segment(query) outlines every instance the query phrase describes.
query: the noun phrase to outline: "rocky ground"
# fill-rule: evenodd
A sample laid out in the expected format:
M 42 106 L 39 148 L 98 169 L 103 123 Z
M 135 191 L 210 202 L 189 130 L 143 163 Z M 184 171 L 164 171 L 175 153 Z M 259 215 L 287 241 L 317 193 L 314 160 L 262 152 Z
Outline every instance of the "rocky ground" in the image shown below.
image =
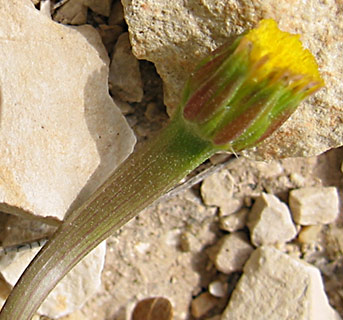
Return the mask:
M 65 282 L 36 317 L 36 319 L 51 319 L 67 312 L 72 312 L 60 318 L 64 320 L 185 319 L 219 320 L 234 319 L 295 319 L 322 320 L 343 318 L 343 168 L 343 148 L 334 148 L 317 156 L 298 157 L 262 162 L 240 156 L 218 155 L 209 160 L 172 192 L 144 211 L 98 248 Z M 92 25 L 100 35 L 111 61 L 109 71 L 109 89 L 112 97 L 133 130 L 138 141 L 136 148 L 161 128 L 168 118 L 163 99 L 163 83 L 156 71 L 154 63 L 138 59 L 133 55 L 122 7 L 119 1 L 100 1 L 70 0 L 57 2 L 52 8 L 52 19 L 63 24 Z M 0 217 L 0 239 L 7 252 L 0 252 L 0 302 L 4 299 L 19 275 L 39 248 L 17 253 L 19 243 L 49 236 L 55 228 L 49 220 L 49 225 L 11 216 L 3 205 Z M 74 178 L 80 186 L 71 188 L 76 193 L 99 162 L 95 156 L 91 165 Z M 153 50 L 145 54 L 159 66 L 159 71 L 165 78 L 169 68 L 162 64 L 164 58 Z M 54 222 L 71 202 L 67 201 L 50 205 L 57 213 Z M 31 204 L 14 202 L 13 198 L 5 197 L 1 201 L 13 207 L 25 208 Z M 171 112 L 173 85 L 164 78 L 167 89 L 167 103 Z M 30 208 L 39 218 L 45 207 L 33 202 Z M 138 52 L 139 33 L 131 36 L 136 56 L 145 55 Z M 123 1 L 127 14 L 135 8 L 131 1 Z M 342 127 L 334 129 L 336 136 L 330 136 L 335 147 Z M 106 146 L 99 161 L 106 170 Z M 322 95 L 318 100 L 332 103 L 337 97 L 326 98 Z M 315 152 L 328 145 L 323 138 L 317 148 Z M 44 9 L 43 2 L 33 1 L 37 9 Z M 131 31 L 137 27 L 137 21 L 130 20 Z M 308 146 L 307 142 L 296 146 L 297 151 Z M 101 181 L 106 174 L 99 174 L 94 181 Z M 126 154 L 131 147 L 123 144 L 122 148 Z M 97 147 L 102 138 L 97 132 Z M 340 113 L 341 101 L 335 110 Z M 149 313 L 151 318 L 144 318 L 144 313 Z M 309 141 L 313 139 L 311 130 L 308 137 Z M 333 115 L 331 125 L 336 126 Z M 82 195 L 90 192 L 95 184 Z M 36 241 L 31 246 L 40 246 Z M 6 123 L 2 114 L 2 123 Z

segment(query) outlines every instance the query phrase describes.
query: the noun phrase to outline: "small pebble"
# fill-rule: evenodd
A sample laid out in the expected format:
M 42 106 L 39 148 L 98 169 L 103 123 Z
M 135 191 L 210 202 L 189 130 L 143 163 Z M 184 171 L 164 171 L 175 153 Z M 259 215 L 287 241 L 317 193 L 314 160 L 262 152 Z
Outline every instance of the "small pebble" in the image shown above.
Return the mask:
M 336 187 L 308 187 L 306 188 L 291 190 L 289 198 L 289 203 L 292 213 L 294 221 L 301 225 L 307 225 L 328 224 L 334 222 L 338 216 L 339 212 L 339 199 L 337 189 Z
M 215 297 L 221 298 L 226 296 L 228 291 L 228 287 L 227 283 L 224 283 L 218 280 L 217 280 L 210 283 L 208 289 L 210 294 Z
M 309 226 L 306 226 L 302 227 L 301 231 L 299 232 L 298 239 L 300 243 L 313 243 L 318 241 L 318 238 L 322 229 L 322 225 L 313 225 Z
M 132 320 L 173 320 L 173 309 L 171 304 L 169 300 L 163 297 L 155 297 L 153 298 L 149 298 L 139 301 L 135 307 L 132 314 Z
M 218 299 L 214 297 L 208 292 L 204 292 L 194 299 L 192 300 L 191 305 L 191 313 L 193 317 L 198 318 L 205 316 L 209 311 L 217 305 L 218 301 Z
M 257 198 L 248 216 L 247 225 L 250 231 L 251 241 L 255 246 L 270 245 L 280 242 L 286 242 L 294 238 L 297 233 L 296 228 L 292 220 L 290 212 L 287 205 L 279 200 L 275 195 L 263 193 L 259 198 Z
M 255 248 L 250 244 L 246 235 L 244 232 L 235 232 L 228 235 L 224 236 L 212 247 L 208 249 L 208 254 L 210 258 L 215 265 L 217 270 L 226 274 L 229 274 L 236 271 L 241 271 L 246 261 Z
M 220 225 L 220 229 L 231 232 L 234 232 L 240 229 L 243 229 L 245 225 L 247 216 L 249 211 L 247 208 L 243 208 L 237 212 L 227 216 L 220 217 L 219 221 Z

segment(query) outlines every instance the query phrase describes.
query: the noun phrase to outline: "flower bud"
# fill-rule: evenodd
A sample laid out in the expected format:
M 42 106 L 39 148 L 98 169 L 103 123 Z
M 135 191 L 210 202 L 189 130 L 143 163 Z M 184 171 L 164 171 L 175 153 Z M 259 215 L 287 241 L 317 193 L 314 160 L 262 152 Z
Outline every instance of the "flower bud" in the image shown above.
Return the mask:
M 285 122 L 294 111 L 301 101 L 318 90 L 324 83 L 319 74 L 317 64 L 313 56 L 308 50 L 303 48 L 298 35 L 293 35 L 279 30 L 275 21 L 270 19 L 261 21 L 258 27 L 240 36 L 230 45 L 224 45 L 213 52 L 199 64 L 186 85 L 182 105 L 182 113 L 185 120 L 193 131 L 202 138 L 210 141 L 219 148 L 235 152 L 255 145 L 270 135 Z

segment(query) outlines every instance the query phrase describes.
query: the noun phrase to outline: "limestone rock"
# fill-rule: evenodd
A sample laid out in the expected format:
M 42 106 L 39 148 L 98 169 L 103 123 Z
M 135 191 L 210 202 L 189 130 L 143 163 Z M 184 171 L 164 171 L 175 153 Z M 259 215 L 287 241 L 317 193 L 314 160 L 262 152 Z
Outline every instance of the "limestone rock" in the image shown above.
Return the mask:
M 236 181 L 233 178 L 228 171 L 222 170 L 211 175 L 204 180 L 201 186 L 201 195 L 205 204 L 211 206 L 219 206 L 224 215 L 228 215 L 236 211 L 240 208 L 242 204 L 240 200 L 233 197 L 234 186 Z
M 79 308 L 92 296 L 96 293 L 101 283 L 101 274 L 104 264 L 106 248 L 106 243 L 103 242 L 70 271 L 53 290 L 42 304 L 38 312 L 43 315 L 48 316 L 54 319 L 73 312 Z M 29 251 L 17 253 L 11 264 L 5 267 L 1 267 L 0 274 L 9 285 L 14 286 L 21 275 L 34 256 L 38 253 L 39 249 L 34 249 Z
M 122 33 L 119 37 L 115 46 L 110 68 L 109 81 L 111 85 L 111 93 L 116 97 L 129 102 L 140 102 L 143 97 L 143 90 L 141 76 L 138 61 L 133 55 L 131 51 L 131 45 L 130 45 L 128 33 Z
M 274 248 L 266 247 L 262 247 L 255 250 L 245 265 L 242 276 L 238 283 L 222 316 L 222 320 L 236 320 L 240 319 L 251 320 L 324 320 L 336 320 L 341 318 L 338 315 L 330 306 L 326 297 L 320 273 L 318 269 L 306 263 L 282 253 Z
M 317 242 L 321 231 L 322 229 L 322 225 L 309 225 L 311 226 L 306 226 L 302 227 L 300 231 L 298 236 L 298 240 L 300 243 L 307 244 L 311 244 Z
M 281 202 L 277 197 L 271 194 L 262 193 L 260 197 L 256 199 L 251 211 L 248 216 L 247 225 L 250 231 L 251 239 L 252 243 L 256 246 L 266 245 L 278 243 L 286 242 L 294 238 L 297 233 L 295 225 L 293 223 L 290 212 L 286 204 Z
M 262 1 L 239 0 L 231 1 L 209 0 L 198 1 L 138 0 L 122 0 L 126 22 L 128 23 L 134 55 L 139 59 L 146 59 L 154 63 L 164 82 L 165 94 L 165 102 L 171 114 L 179 103 L 183 85 L 195 66 L 207 53 L 243 31 L 254 26 L 263 18 L 274 18 L 282 30 L 300 34 L 304 45 L 315 55 L 327 86 L 308 101 L 303 103 L 289 121 L 257 149 L 260 158 L 274 158 L 292 156 L 307 156 L 319 154 L 326 150 L 343 144 L 343 127 L 342 122 L 343 102 L 343 59 L 336 59 L 341 55 L 343 38 L 343 21 L 340 14 L 341 10 L 339 2 L 332 0 L 327 1 L 311 0 L 306 2 L 281 0 L 276 2 L 272 0 Z
M 0 147 L 0 211 L 48 220 L 52 223 L 57 220 L 62 220 L 68 209 L 88 180 L 87 190 L 83 192 L 84 198 L 95 189 L 132 150 L 135 139 L 125 120 L 109 95 L 107 83 L 109 62 L 99 36 L 93 28 L 85 26 L 76 30 L 61 25 L 49 19 L 36 10 L 30 0 L 16 0 L 3 3 L 0 7 L 0 30 L 2 39 L 7 39 L 0 47 L 0 58 L 3 62 L 0 67 L 1 106 Z M 80 202 L 85 200 L 80 196 Z
M 248 215 L 249 211 L 247 208 L 243 208 L 237 212 L 234 213 L 229 215 L 220 217 L 220 221 L 219 219 L 221 229 L 226 231 L 233 232 L 240 230 L 238 229 L 243 229 L 246 223 L 246 219 Z
M 246 235 L 242 232 L 236 232 L 222 237 L 215 246 L 211 247 L 208 252 L 210 258 L 215 265 L 217 270 L 222 272 L 228 274 L 233 272 L 242 270 L 244 264 L 247 260 L 252 252 L 253 252 L 253 248 L 248 241 Z
M 328 224 L 333 222 L 338 217 L 339 211 L 339 199 L 337 189 L 334 187 L 307 187 L 290 191 L 289 202 L 294 221 L 302 225 Z

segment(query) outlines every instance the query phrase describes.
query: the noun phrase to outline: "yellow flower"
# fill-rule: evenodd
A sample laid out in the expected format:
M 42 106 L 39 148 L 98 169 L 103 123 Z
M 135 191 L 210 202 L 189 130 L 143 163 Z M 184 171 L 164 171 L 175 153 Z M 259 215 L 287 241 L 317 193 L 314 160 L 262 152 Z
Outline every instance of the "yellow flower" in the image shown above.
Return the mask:
M 320 76 L 317 63 L 309 50 L 304 49 L 298 35 L 294 35 L 281 31 L 274 20 L 262 20 L 257 28 L 251 30 L 240 36 L 233 43 L 223 45 L 201 61 L 186 85 L 182 102 L 181 110 L 183 117 L 190 127 L 197 135 L 222 149 L 226 149 L 236 152 L 255 145 L 271 134 L 284 123 L 295 110 L 300 102 L 323 86 L 324 82 Z
M 249 31 L 242 40 L 242 44 L 249 41 L 251 44 L 250 58 L 252 63 L 262 63 L 263 67 L 258 68 L 258 72 L 256 72 L 257 80 L 260 80 L 272 73 L 274 74 L 289 73 L 289 77 L 295 77 L 297 83 L 305 86 L 311 82 L 311 92 L 315 91 L 319 88 L 324 85 L 324 83 L 319 73 L 317 64 L 312 54 L 308 49 L 304 49 L 300 40 L 300 36 L 281 31 L 274 20 L 270 19 L 266 19 L 261 21 L 258 27 Z

